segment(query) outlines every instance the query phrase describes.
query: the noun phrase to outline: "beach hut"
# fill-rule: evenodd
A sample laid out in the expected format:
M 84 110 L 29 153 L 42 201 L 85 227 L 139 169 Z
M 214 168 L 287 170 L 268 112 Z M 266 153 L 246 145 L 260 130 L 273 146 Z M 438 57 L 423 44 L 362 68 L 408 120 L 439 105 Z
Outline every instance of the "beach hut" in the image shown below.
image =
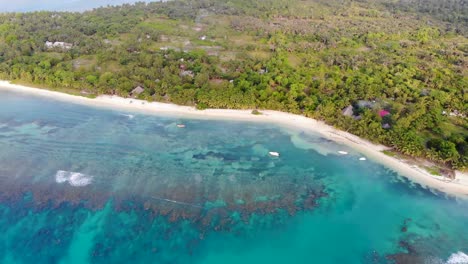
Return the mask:
M 133 97 L 135 97 L 139 95 L 144 92 L 144 88 L 140 86 L 138 86 L 132 90 L 130 94 Z

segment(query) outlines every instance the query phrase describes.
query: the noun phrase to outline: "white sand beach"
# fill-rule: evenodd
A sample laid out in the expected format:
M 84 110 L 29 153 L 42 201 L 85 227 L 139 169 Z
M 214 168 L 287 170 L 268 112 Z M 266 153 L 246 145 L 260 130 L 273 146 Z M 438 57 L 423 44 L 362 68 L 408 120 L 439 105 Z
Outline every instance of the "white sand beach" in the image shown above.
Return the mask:
M 339 130 L 320 121 L 302 116 L 277 111 L 265 110 L 261 110 L 262 115 L 253 115 L 250 110 L 238 110 L 216 109 L 198 110 L 193 107 L 185 106 L 180 106 L 173 104 L 150 102 L 128 98 L 124 98 L 116 96 L 100 96 L 94 99 L 41 89 L 13 84 L 7 81 L 0 81 L 0 89 L 8 90 L 50 97 L 60 100 L 64 100 L 75 103 L 115 109 L 134 111 L 149 114 L 153 113 L 162 114 L 179 115 L 185 117 L 200 119 L 239 120 L 246 121 L 274 123 L 285 127 L 298 129 L 305 132 L 319 133 L 323 137 L 345 145 L 353 149 L 369 159 L 382 164 L 417 183 L 461 198 L 468 198 L 468 174 L 457 171 L 455 180 L 449 181 L 444 181 L 443 177 L 434 176 L 422 168 L 400 159 L 385 155 L 382 151 L 389 148 L 384 146 L 375 144 L 344 131 Z

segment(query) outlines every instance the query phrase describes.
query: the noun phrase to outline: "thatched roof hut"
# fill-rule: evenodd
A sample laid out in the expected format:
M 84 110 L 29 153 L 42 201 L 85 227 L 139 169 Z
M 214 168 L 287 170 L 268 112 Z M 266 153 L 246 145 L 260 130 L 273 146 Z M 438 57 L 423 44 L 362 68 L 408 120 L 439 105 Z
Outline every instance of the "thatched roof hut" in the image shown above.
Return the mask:
M 130 94 L 132 96 L 137 96 L 144 92 L 144 88 L 140 86 L 138 86 L 132 90 Z

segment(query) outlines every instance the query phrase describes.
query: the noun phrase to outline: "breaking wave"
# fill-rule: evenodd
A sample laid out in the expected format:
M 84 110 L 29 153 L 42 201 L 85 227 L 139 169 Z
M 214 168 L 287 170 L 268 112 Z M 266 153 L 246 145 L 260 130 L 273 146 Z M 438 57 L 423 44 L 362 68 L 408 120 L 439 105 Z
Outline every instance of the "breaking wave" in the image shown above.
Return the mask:
M 131 114 L 120 114 L 123 116 L 128 117 L 128 119 L 133 119 L 135 116 Z
M 56 174 L 55 178 L 56 182 L 61 184 L 63 183 L 67 183 L 75 187 L 81 187 L 86 186 L 92 183 L 93 176 L 82 174 L 82 173 L 59 170 Z
M 463 252 L 459 251 L 460 252 L 454 253 L 452 254 L 447 261 L 446 264 L 467 264 L 468 262 L 468 255 Z

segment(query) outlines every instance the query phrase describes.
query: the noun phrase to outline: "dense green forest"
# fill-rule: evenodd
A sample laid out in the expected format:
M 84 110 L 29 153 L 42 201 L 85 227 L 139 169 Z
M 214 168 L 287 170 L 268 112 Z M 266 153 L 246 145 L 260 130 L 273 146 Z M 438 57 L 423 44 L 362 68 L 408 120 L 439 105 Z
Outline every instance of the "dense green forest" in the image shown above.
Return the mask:
M 466 115 L 468 111 L 468 6 L 464 0 L 402 0 L 398 1 L 344 0 L 200 0 L 178 0 L 162 3 L 147 3 L 101 8 L 82 13 L 52 12 L 0 14 L 0 78 L 28 83 L 68 92 L 90 95 L 109 94 L 128 96 L 135 87 L 140 86 L 145 90 L 138 97 L 152 101 L 161 101 L 207 108 L 239 108 L 280 110 L 316 118 L 360 136 L 391 146 L 403 154 L 426 158 L 455 168 L 466 169 L 468 164 L 468 124 Z

